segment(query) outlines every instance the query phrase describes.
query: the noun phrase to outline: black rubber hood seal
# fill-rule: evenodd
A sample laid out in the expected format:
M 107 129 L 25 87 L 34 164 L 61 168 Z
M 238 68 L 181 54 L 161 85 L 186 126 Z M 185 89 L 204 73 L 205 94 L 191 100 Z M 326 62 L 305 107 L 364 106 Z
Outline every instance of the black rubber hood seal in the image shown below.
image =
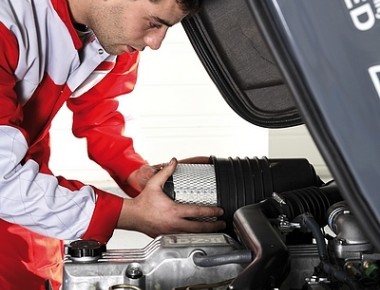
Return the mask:
M 283 80 L 280 72 L 256 25 L 254 25 L 252 16 L 245 1 L 237 0 L 232 1 L 222 0 L 209 0 L 204 2 L 200 11 L 194 16 L 183 21 L 182 24 L 195 50 L 209 75 L 226 101 L 234 111 L 244 119 L 258 126 L 268 128 L 283 128 L 303 124 L 290 92 Z

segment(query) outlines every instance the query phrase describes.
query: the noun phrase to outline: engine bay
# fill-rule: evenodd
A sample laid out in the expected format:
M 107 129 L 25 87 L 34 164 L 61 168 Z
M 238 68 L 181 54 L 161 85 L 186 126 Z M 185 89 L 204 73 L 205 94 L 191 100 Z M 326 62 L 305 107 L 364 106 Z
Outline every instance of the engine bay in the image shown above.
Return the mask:
M 304 159 L 230 158 L 226 159 L 210 157 L 210 164 L 194 165 L 180 165 L 165 187 L 168 196 L 180 203 L 192 203 L 222 206 L 225 210 L 226 231 L 222 233 L 163 235 L 158 237 L 141 249 L 108 249 L 95 241 L 75 241 L 67 245 L 64 266 L 63 290 L 124 289 L 172 289 L 176 290 L 195 289 L 292 289 L 296 290 L 339 289 L 380 289 L 380 255 L 365 236 L 353 213 L 341 196 L 335 181 L 323 182 L 318 178 L 312 166 Z

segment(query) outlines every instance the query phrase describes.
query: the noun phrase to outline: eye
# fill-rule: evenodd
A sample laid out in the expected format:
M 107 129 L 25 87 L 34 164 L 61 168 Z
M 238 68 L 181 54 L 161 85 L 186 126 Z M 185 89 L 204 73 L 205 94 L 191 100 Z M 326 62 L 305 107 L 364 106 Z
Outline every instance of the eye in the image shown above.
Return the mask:
M 153 22 L 149 22 L 149 28 L 152 29 L 158 29 L 162 27 L 162 24 Z

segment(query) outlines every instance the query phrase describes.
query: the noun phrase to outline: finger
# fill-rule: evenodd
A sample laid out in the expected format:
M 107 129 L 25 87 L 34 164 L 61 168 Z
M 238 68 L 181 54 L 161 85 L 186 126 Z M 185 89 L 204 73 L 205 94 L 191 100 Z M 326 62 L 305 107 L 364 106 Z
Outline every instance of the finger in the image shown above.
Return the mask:
M 151 178 L 149 182 L 156 183 L 158 183 L 162 188 L 168 179 L 174 172 L 176 168 L 178 161 L 174 158 L 172 158 L 169 163 L 158 172 Z
M 142 175 L 147 177 L 149 178 L 155 174 L 156 172 L 156 168 L 152 166 L 148 165 L 147 165 L 140 167 L 141 173 Z
M 182 217 L 188 218 L 192 218 L 213 217 L 218 217 L 222 216 L 224 212 L 222 208 L 218 207 L 212 207 L 195 205 L 181 204 L 177 204 L 178 208 L 178 212 L 180 212 Z
M 152 166 L 156 171 L 157 172 L 163 169 L 164 167 L 168 165 L 168 163 L 160 163 L 162 164 L 157 164 Z
M 224 212 L 222 208 L 216 207 L 210 207 L 195 205 L 183 205 L 184 207 L 180 212 L 183 217 L 199 218 L 206 217 L 217 217 L 222 216 Z
M 204 156 L 195 156 L 197 157 L 192 157 L 184 159 L 179 160 L 178 163 L 191 164 L 209 164 L 210 162 L 210 157 Z

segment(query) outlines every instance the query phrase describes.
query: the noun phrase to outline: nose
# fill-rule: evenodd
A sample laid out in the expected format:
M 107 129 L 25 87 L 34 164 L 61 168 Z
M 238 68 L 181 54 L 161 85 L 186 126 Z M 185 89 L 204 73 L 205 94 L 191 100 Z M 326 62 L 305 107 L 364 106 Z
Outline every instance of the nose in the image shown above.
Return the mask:
M 145 41 L 146 45 L 150 47 L 152 50 L 156 50 L 159 49 L 166 35 L 168 28 L 167 26 L 163 26 L 155 30 L 149 32 L 145 37 Z

